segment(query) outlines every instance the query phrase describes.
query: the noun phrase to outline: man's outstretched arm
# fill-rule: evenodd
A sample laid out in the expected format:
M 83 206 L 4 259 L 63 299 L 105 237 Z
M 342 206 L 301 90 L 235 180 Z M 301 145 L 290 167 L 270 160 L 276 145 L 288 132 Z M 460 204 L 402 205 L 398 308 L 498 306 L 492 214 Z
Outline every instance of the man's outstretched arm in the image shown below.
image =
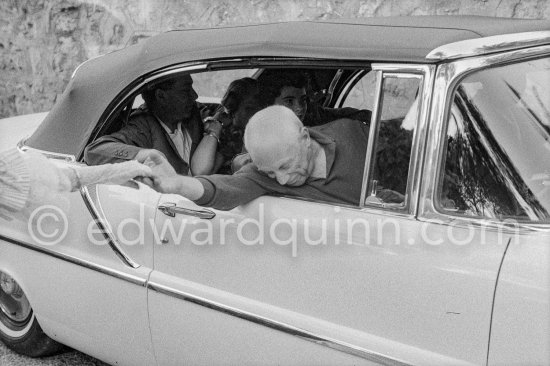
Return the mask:
M 142 162 L 151 168 L 152 172 L 151 178 L 142 178 L 143 182 L 161 193 L 178 194 L 187 198 L 202 206 L 212 207 L 221 210 L 229 210 L 235 207 L 246 203 L 260 196 L 273 191 L 270 186 L 277 185 L 276 181 L 252 171 L 240 173 L 233 175 L 217 175 L 198 177 L 179 176 L 165 158 L 159 153 L 152 153 Z
M 146 155 L 140 156 L 136 156 L 137 160 L 145 165 L 150 167 L 152 171 L 151 177 L 143 178 L 143 182 L 159 192 L 170 194 L 179 194 L 191 200 L 197 200 L 204 195 L 204 190 L 203 186 L 199 180 L 195 178 L 186 176 L 178 175 L 164 155 L 160 152 L 153 150 Z

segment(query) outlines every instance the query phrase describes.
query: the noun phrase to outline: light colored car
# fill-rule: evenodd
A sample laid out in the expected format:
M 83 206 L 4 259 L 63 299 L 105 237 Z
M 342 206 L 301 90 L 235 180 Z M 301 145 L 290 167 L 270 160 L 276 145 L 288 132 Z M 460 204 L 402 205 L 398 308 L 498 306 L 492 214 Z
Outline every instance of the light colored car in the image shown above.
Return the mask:
M 362 173 L 362 181 L 349 188 L 361 193 L 356 204 L 336 204 L 298 197 L 264 196 L 228 211 L 200 207 L 179 195 L 160 194 L 137 181 L 122 185 L 91 185 L 67 196 L 70 204 L 36 208 L 29 220 L 0 218 L 0 337 L 10 348 L 36 357 L 59 350 L 58 341 L 114 365 L 245 364 L 455 365 L 550 364 L 550 22 L 476 17 L 415 17 L 338 20 L 330 22 L 296 22 L 168 32 L 80 65 L 61 98 L 32 135 L 18 144 L 21 150 L 36 150 L 61 164 L 82 164 L 84 148 L 98 137 L 122 127 L 144 88 L 156 80 L 190 72 L 199 95 L 214 104 L 232 79 L 248 75 L 259 78 L 275 69 L 301 69 L 310 79 L 310 94 L 326 107 L 372 110 L 365 165 L 347 167 Z M 382 193 L 394 192 L 392 201 Z

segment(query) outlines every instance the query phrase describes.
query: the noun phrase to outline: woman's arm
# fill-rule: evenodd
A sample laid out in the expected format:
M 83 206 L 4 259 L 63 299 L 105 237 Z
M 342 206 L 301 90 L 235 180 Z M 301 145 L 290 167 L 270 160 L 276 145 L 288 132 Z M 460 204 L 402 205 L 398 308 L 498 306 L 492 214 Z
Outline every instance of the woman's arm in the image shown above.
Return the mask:
M 205 134 L 197 147 L 191 159 L 191 171 L 193 175 L 209 175 L 215 173 L 221 166 L 223 162 L 223 156 L 218 151 L 219 138 L 222 130 L 222 124 L 216 120 L 211 120 L 205 123 Z

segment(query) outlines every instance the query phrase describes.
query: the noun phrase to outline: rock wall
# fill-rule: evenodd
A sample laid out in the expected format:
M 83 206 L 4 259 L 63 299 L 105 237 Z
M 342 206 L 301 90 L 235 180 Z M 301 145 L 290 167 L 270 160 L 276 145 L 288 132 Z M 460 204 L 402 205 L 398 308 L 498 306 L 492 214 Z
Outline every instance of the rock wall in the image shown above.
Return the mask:
M 0 117 L 5 117 L 49 110 L 66 85 L 75 67 L 86 59 L 112 51 L 161 31 L 177 28 L 206 27 L 222 25 L 288 20 L 304 20 L 402 15 L 465 14 L 521 18 L 550 18 L 550 0 L 295 0 L 62 0 L 0 0 Z

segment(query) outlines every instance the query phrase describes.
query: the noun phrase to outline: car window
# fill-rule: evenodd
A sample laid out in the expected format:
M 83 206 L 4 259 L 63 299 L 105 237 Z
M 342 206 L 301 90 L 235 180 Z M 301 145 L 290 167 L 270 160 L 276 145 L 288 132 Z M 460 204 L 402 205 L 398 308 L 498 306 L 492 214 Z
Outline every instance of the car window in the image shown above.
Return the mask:
M 371 71 L 364 73 L 364 72 L 356 76 L 360 77 L 347 94 L 341 105 L 343 107 L 352 107 L 358 109 L 366 109 L 372 111 L 375 98 L 376 84 L 376 78 L 377 72 Z
M 252 77 L 258 69 L 232 69 L 230 70 L 215 71 L 198 73 L 192 75 L 193 79 L 193 87 L 199 96 L 198 101 L 204 103 L 210 103 L 219 102 L 223 96 L 229 84 L 234 80 L 246 77 Z
M 535 221 L 550 221 L 550 81 L 548 77 L 550 69 L 550 58 L 543 58 L 479 71 L 469 75 L 458 84 L 453 94 L 446 135 L 446 148 L 444 166 L 440 179 L 437 204 L 441 210 L 462 215 L 498 219 L 508 218 Z
M 198 102 L 208 104 L 219 103 L 225 92 L 228 85 L 234 80 L 246 77 L 250 77 L 256 73 L 258 69 L 233 69 L 229 70 L 215 71 L 210 72 L 193 74 L 193 87 L 198 95 Z M 140 93 L 135 98 L 131 108 L 135 109 L 141 106 L 144 102 L 143 98 Z
M 386 208 L 399 209 L 406 209 L 409 169 L 413 140 L 418 114 L 418 102 L 416 98 L 421 80 L 419 76 L 390 75 L 384 75 L 380 105 L 381 109 L 375 144 L 370 177 L 367 190 L 366 204 L 381 205 Z

